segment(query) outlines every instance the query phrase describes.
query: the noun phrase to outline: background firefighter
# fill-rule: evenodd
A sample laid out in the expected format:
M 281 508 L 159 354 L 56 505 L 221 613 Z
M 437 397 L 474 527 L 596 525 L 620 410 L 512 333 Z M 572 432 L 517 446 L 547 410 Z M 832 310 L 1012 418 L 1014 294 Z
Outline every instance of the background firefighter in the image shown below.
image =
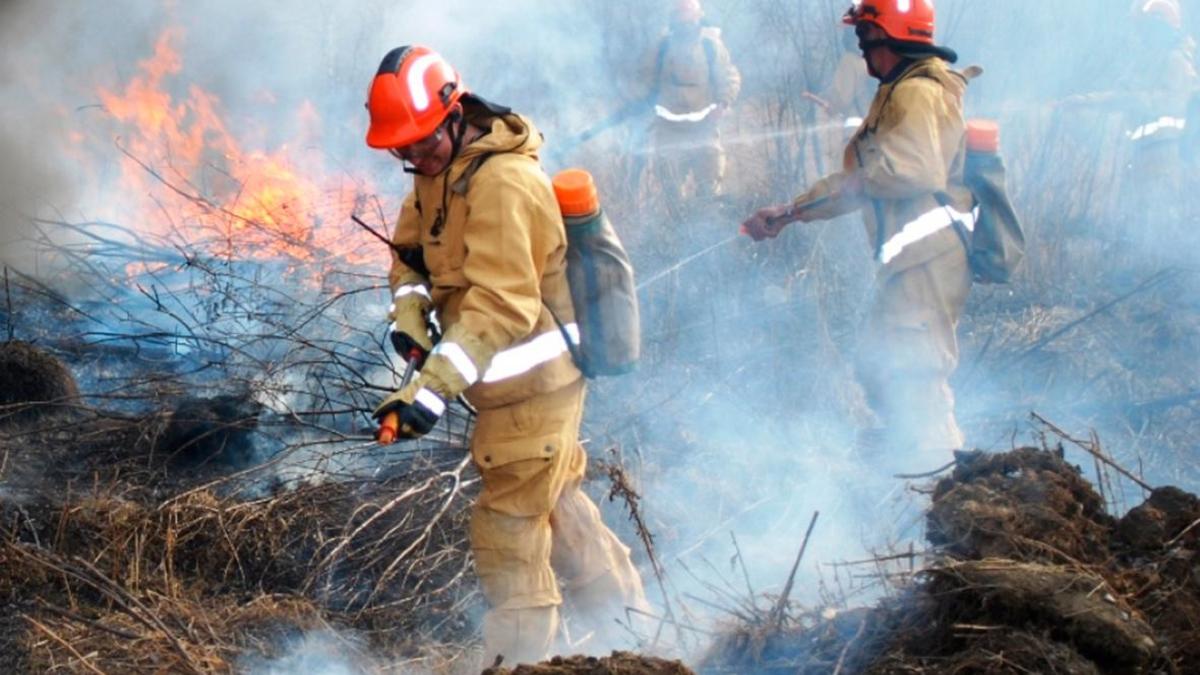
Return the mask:
M 542 136 L 528 119 L 466 92 L 456 71 L 435 52 L 420 46 L 395 49 L 384 58 L 370 90 L 368 144 L 411 164 L 415 187 L 404 202 L 394 236 L 396 253 L 390 274 L 393 340 L 402 355 L 416 350 L 424 364 L 414 381 L 382 402 L 375 416 L 398 412 L 400 436 L 414 437 L 431 431 L 449 402 L 464 393 L 478 410 L 470 452 L 482 478 L 482 492 L 473 510 L 470 539 L 483 592 L 491 606 L 483 621 L 486 664 L 501 654 L 508 664 L 538 661 L 549 653 L 559 625 L 559 607 L 565 594 L 580 634 L 599 633 L 594 645 L 601 648 L 627 607 L 646 608 L 641 580 L 625 547 L 602 522 L 596 506 L 580 489 L 587 458 L 577 439 L 586 386 L 570 355 L 564 333 L 577 334 L 565 271 L 566 232 L 552 188 L 536 157 Z M 444 336 L 433 346 L 427 320 L 435 310 Z M 569 325 L 560 332 L 551 312 Z
M 1187 119 L 1190 104 L 1200 88 L 1195 63 L 1195 42 L 1183 32 L 1182 10 L 1177 0 L 1138 0 L 1134 8 L 1133 28 L 1138 43 L 1129 60 L 1126 136 L 1131 146 L 1121 191 L 1125 213 L 1122 219 L 1129 227 L 1125 235 L 1137 244 L 1136 250 L 1172 258 L 1181 248 L 1192 251 L 1197 241 L 1194 231 L 1185 224 L 1184 137 L 1195 130 L 1186 128 L 1198 121 Z
M 1133 261 L 1148 260 L 1156 266 L 1177 260 L 1179 252 L 1193 250 L 1196 240 L 1194 231 L 1188 227 L 1188 206 L 1195 207 L 1187 166 L 1195 162 L 1196 122 L 1189 120 L 1200 100 L 1200 80 L 1195 63 L 1196 43 L 1184 30 L 1182 7 L 1177 0 L 1135 0 L 1128 16 L 1117 15 L 1126 27 L 1132 47 L 1114 74 L 1114 89 L 1067 97 L 1056 104 L 1065 109 L 1094 109 L 1119 113 L 1123 118 L 1123 138 L 1112 139 L 1126 145 L 1119 187 L 1118 227 L 1108 247 L 1109 255 Z
M 972 283 L 963 243 L 955 224 L 971 226 L 973 198 L 963 183 L 966 133 L 961 104 L 967 80 L 946 65 L 957 59 L 953 51 L 934 45 L 934 9 L 930 0 L 867 0 L 852 7 L 843 20 L 854 27 L 871 75 L 881 82 L 866 118 L 844 151 L 843 170 L 825 177 L 791 204 L 762 208 L 743 224 L 745 231 L 757 240 L 776 236 L 788 222 L 822 220 L 861 209 L 879 268 L 874 294 L 859 344 L 856 371 L 870 404 L 884 426 L 863 434 L 862 447 L 871 463 L 885 470 L 934 468 L 952 460 L 951 451 L 962 447 L 964 439 L 955 418 L 953 393 L 948 380 L 958 362 L 956 327 Z
M 721 194 L 725 163 L 719 128 L 722 113 L 737 100 L 742 78 L 721 38 L 720 30 L 703 22 L 704 12 L 698 0 L 680 0 L 673 9 L 670 26 L 649 61 L 655 114 L 653 129 L 656 173 L 665 199 L 672 205 L 678 205 L 685 195 L 685 185 L 690 175 L 695 185 L 695 196 L 709 198 Z

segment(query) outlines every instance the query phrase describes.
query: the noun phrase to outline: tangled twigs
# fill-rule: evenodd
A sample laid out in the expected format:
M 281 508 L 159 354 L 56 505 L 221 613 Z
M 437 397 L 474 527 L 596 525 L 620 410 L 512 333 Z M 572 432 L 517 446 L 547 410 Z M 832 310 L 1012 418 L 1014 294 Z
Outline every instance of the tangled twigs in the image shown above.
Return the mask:
M 90 671 L 99 675 L 105 675 L 104 671 L 101 670 L 92 664 L 89 659 L 82 654 L 69 642 L 63 638 L 46 625 L 27 615 L 22 615 L 23 619 L 59 644 L 74 656 L 76 660 Z
M 664 616 L 655 633 L 652 645 L 657 644 L 661 636 L 664 623 L 669 622 L 675 627 L 677 639 L 683 643 L 683 631 L 674 613 L 667 589 L 665 571 L 658 558 L 651 533 L 641 513 L 640 504 L 641 495 L 633 488 L 624 470 L 618 462 L 602 462 L 603 468 L 611 483 L 609 495 L 610 501 L 619 498 L 625 503 L 639 539 L 642 543 L 652 566 L 664 604 Z M 610 453 L 617 456 L 618 452 L 615 447 Z
M 1033 419 L 1043 425 L 1056 435 L 1080 448 L 1133 482 L 1148 493 L 1153 491 L 1153 487 L 1124 468 L 1098 449 L 1094 442 L 1088 442 L 1075 438 L 1034 411 L 1031 415 Z
M 45 549 L 10 543 L 6 543 L 5 548 L 8 552 L 63 576 L 77 581 L 106 597 L 122 610 L 125 614 L 166 640 L 181 660 L 177 665 L 181 671 L 200 674 L 206 670 L 195 661 L 178 637 L 169 629 L 158 615 L 125 589 L 86 561 L 78 558 L 67 560 Z
M 381 505 L 369 502 L 352 511 L 343 533 L 330 541 L 332 547 L 313 569 L 304 585 L 305 591 L 311 590 L 321 580 L 324 593 L 329 595 L 337 585 L 342 589 L 337 595 L 344 596 L 345 609 L 358 608 L 360 612 L 365 611 L 394 583 L 400 565 L 406 565 L 405 577 L 420 577 L 423 559 L 432 554 L 429 548 L 437 528 L 452 529 L 446 522 L 454 507 L 461 507 L 465 501 L 463 490 L 468 483 L 462 475 L 470 464 L 470 457 L 466 456 L 451 470 L 437 473 L 405 490 Z M 365 599 L 360 599 L 361 592 L 350 590 L 362 586 L 359 578 L 365 570 L 377 570 L 383 568 L 370 583 L 370 590 Z M 397 553 L 395 544 L 407 532 L 414 537 Z M 337 579 L 338 570 L 350 570 L 349 579 Z M 427 514 L 423 522 L 413 522 L 412 516 L 417 513 Z M 461 552 L 466 548 L 465 542 L 456 542 L 455 549 Z

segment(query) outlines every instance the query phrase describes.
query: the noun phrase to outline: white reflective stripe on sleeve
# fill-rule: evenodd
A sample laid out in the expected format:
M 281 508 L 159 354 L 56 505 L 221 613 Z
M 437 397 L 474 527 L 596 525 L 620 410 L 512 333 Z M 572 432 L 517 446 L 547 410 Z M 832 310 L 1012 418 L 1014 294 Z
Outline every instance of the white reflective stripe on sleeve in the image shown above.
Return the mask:
M 408 284 L 399 286 L 394 294 L 394 299 L 402 298 L 412 294 L 419 294 L 427 299 L 432 300 L 429 290 L 424 285 L 416 284 Z
M 456 343 L 442 341 L 432 350 L 431 355 L 440 355 L 448 359 L 466 382 L 468 386 L 473 385 L 479 378 L 478 367 L 462 347 Z
M 976 212 L 961 213 L 949 206 L 940 206 L 929 211 L 904 225 L 901 231 L 892 236 L 880 249 L 879 258 L 881 263 L 886 264 L 902 253 L 905 248 L 947 227 L 952 226 L 955 221 L 961 222 L 968 231 L 974 231 Z
M 1144 139 L 1154 135 L 1163 130 L 1170 129 L 1185 130 L 1186 126 L 1186 119 L 1170 116 L 1164 116 L 1156 120 L 1140 126 L 1130 132 L 1127 132 L 1131 140 L 1136 141 Z
M 421 388 L 417 393 L 415 397 L 415 402 L 420 404 L 439 417 L 446 411 L 446 403 L 442 398 L 432 391 L 426 388 Z
M 530 341 L 502 351 L 496 354 L 483 377 L 483 383 L 493 383 L 521 375 L 568 352 L 569 348 L 561 330 L 556 328 L 538 336 Z M 574 345 L 579 343 L 579 330 L 577 324 L 571 323 L 563 327 Z
M 711 104 L 701 110 L 687 113 L 675 113 L 660 105 L 655 105 L 655 112 L 658 117 L 667 121 L 674 122 L 698 122 L 703 120 L 714 110 L 718 107 L 717 104 Z

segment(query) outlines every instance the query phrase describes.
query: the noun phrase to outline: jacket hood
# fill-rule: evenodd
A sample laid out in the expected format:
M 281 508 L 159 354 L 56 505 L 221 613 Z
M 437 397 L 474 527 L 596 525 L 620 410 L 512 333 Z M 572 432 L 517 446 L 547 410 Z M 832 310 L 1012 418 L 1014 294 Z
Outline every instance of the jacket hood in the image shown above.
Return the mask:
M 949 67 L 946 61 L 938 57 L 928 56 L 913 63 L 897 80 L 903 80 L 912 77 L 924 77 L 938 81 L 946 90 L 961 98 L 965 93 L 968 82 L 967 76 Z
M 508 109 L 481 100 L 464 102 L 464 113 L 469 123 L 489 131 L 463 148 L 454 164 L 470 160 L 484 154 L 510 153 L 526 155 L 536 160 L 543 141 L 542 136 L 531 120 Z

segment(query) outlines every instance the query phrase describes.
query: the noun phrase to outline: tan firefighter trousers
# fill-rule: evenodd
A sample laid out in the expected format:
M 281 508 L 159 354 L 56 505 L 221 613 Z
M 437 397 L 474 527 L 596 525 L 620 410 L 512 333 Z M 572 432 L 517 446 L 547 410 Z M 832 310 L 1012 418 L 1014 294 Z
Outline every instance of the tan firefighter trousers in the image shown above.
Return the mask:
M 563 388 L 506 406 L 479 411 L 471 451 L 482 478 L 482 491 L 472 515 L 470 535 L 478 575 L 490 608 L 484 618 L 485 666 L 502 654 L 506 665 L 537 662 L 548 655 L 559 625 L 560 582 L 564 590 L 574 625 L 606 631 L 624 616 L 625 607 L 647 608 L 641 578 L 631 561 L 629 551 L 602 522 L 597 507 L 580 488 L 588 459 L 578 439 L 586 386 L 582 379 Z
M 934 468 L 952 460 L 952 450 L 961 449 L 965 440 L 954 415 L 954 396 L 949 380 L 958 363 L 957 325 L 970 289 L 971 280 L 964 249 L 955 248 L 929 261 L 900 272 L 881 277 L 866 323 L 857 358 L 857 373 L 869 403 L 883 424 L 881 445 L 887 456 L 876 458 L 886 463 L 886 469 L 913 472 Z
M 691 197 L 703 199 L 711 198 L 721 194 L 725 167 L 725 157 L 715 114 L 708 119 L 695 123 L 656 120 L 654 127 L 655 155 L 655 171 L 662 190 L 662 197 L 676 209 L 682 208 L 680 201 L 686 198 L 685 185 L 690 174 L 694 180 L 694 188 Z

